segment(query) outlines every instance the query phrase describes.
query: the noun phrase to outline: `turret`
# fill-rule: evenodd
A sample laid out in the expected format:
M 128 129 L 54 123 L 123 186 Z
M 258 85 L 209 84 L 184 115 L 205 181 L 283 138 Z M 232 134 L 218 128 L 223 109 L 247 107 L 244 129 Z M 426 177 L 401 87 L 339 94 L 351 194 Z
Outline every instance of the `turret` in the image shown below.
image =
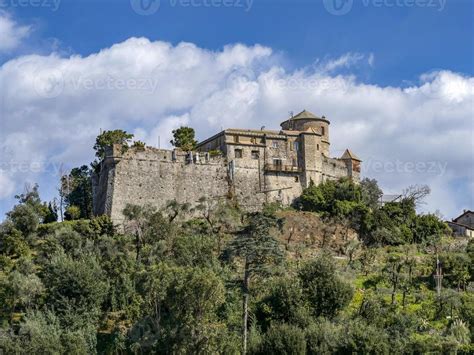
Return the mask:
M 293 131 L 305 132 L 310 134 L 314 134 L 318 136 L 317 150 L 329 158 L 329 147 L 330 143 L 329 136 L 329 128 L 330 122 L 323 116 L 319 117 L 308 111 L 304 110 L 295 116 L 281 123 L 282 130 Z
M 359 181 L 360 179 L 360 173 L 361 169 L 360 166 L 361 160 L 352 152 L 348 149 L 346 149 L 340 159 L 344 161 L 348 170 L 348 176 L 355 181 Z

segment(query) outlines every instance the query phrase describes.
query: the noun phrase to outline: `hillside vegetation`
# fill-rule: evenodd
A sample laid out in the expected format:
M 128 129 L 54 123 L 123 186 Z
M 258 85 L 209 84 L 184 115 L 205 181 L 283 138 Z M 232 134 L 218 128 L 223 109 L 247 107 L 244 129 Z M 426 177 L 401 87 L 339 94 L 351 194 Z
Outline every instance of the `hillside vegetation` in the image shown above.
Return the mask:
M 308 187 L 294 208 L 283 209 L 276 205 L 267 205 L 261 213 L 245 214 L 229 201 L 209 201 L 203 198 L 192 213 L 201 217 L 188 219 L 189 207 L 170 202 L 164 210 L 129 205 L 125 210 L 126 225 L 123 233 L 119 233 L 106 216 L 49 223 L 52 210 L 40 201 L 37 187 L 18 197 L 18 202 L 0 228 L 1 267 L 0 280 L 1 314 L 0 347 L 4 353 L 79 354 L 102 353 L 226 353 L 278 354 L 381 353 L 472 353 L 474 298 L 468 283 L 473 281 L 474 245 L 472 241 L 452 239 L 444 223 L 433 215 L 417 215 L 415 211 L 416 195 L 408 193 L 398 202 L 378 206 L 376 182 L 365 179 L 359 186 L 344 180 Z M 437 294 L 434 279 L 437 255 L 443 268 L 442 292 Z
M 83 165 L 61 179 L 60 204 L 41 202 L 37 185 L 17 196 L 18 201 L 0 226 L 0 352 L 7 354 L 380 354 L 474 354 L 474 241 L 452 237 L 445 223 L 435 214 L 417 214 L 416 207 L 430 191 L 427 187 L 409 187 L 398 201 L 379 205 L 381 192 L 374 180 L 366 179 L 355 185 L 351 180 L 328 181 L 318 186 L 311 184 L 292 207 L 283 208 L 276 204 L 264 205 L 260 213 L 244 213 L 233 200 L 211 200 L 204 198 L 192 206 L 170 201 L 162 211 L 146 206 L 128 205 L 123 212 L 125 220 L 124 226 L 114 226 L 107 216 L 92 217 L 90 176 L 91 170 Z M 95 148 L 99 159 L 105 144 L 121 142 L 126 146 L 131 136 L 121 131 L 99 135 Z M 65 210 L 64 221 L 58 223 L 58 207 Z M 442 275 L 440 287 L 436 287 L 435 274 Z M 101 166 L 94 162 L 93 170 Z

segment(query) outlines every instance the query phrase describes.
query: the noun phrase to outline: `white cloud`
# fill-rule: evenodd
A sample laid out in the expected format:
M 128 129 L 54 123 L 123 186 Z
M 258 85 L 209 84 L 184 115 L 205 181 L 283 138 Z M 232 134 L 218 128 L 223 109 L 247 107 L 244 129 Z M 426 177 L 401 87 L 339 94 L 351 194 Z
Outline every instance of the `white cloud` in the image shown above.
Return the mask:
M 4 11 L 0 11 L 0 52 L 7 52 L 17 48 L 20 44 L 23 39 L 29 35 L 31 28 L 30 26 L 23 26 L 18 24 L 9 14 Z
M 11 197 L 14 192 L 15 185 L 11 178 L 9 177 L 5 171 L 0 169 L 0 200 L 6 198 Z
M 433 211 L 438 209 L 448 217 L 454 216 L 461 208 L 472 207 L 473 119 L 474 78 L 447 71 L 435 72 L 421 76 L 419 85 L 408 88 L 384 87 L 360 83 L 355 75 L 334 75 L 335 69 L 351 67 L 361 60 L 373 65 L 373 55 L 349 54 L 333 60 L 325 60 L 311 72 L 305 68 L 288 73 L 270 48 L 259 46 L 229 45 L 218 51 L 209 51 L 188 43 L 172 44 L 140 38 L 133 38 L 86 57 L 74 56 L 66 58 L 53 53 L 48 56 L 31 55 L 19 57 L 4 64 L 0 69 L 0 85 L 3 89 L 0 151 L 7 162 L 30 164 L 40 162 L 43 171 L 9 171 L 9 175 L 20 187 L 25 180 L 56 185 L 58 167 L 63 163 L 73 166 L 93 160 L 92 144 L 100 129 L 126 129 L 155 147 L 160 136 L 161 147 L 166 147 L 171 137 L 171 130 L 183 125 L 193 126 L 201 140 L 224 128 L 234 127 L 277 128 L 290 112 L 306 109 L 331 119 L 332 154 L 338 156 L 349 146 L 364 160 L 365 174 L 378 179 L 381 185 L 391 192 L 401 191 L 406 185 L 425 183 L 432 185 L 433 193 L 426 208 Z
M 337 70 L 342 69 L 347 69 L 357 65 L 362 62 L 366 62 L 369 66 L 373 66 L 375 57 L 372 53 L 367 56 L 363 54 L 359 53 L 347 53 L 335 59 L 326 59 L 322 61 L 317 61 L 316 66 L 317 70 L 323 73 L 331 73 Z
M 150 129 L 146 132 L 143 128 L 138 128 L 133 132 L 135 140 L 143 141 L 150 145 L 164 149 L 171 149 L 172 147 L 171 143 L 170 143 L 173 138 L 172 131 L 180 127 L 189 125 L 189 114 L 187 113 L 180 116 L 169 116 L 164 118 L 154 127 Z

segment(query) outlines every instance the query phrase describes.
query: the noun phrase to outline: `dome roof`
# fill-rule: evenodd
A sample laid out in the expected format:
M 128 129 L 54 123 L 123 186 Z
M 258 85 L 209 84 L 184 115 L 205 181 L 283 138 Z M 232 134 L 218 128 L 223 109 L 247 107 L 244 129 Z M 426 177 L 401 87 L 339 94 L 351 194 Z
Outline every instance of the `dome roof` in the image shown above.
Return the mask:
M 326 116 L 318 117 L 312 113 L 306 110 L 304 110 L 299 113 L 291 118 L 282 122 L 282 124 L 288 121 L 293 120 L 311 120 L 324 121 L 328 123 L 329 125 L 329 121 L 324 117 Z

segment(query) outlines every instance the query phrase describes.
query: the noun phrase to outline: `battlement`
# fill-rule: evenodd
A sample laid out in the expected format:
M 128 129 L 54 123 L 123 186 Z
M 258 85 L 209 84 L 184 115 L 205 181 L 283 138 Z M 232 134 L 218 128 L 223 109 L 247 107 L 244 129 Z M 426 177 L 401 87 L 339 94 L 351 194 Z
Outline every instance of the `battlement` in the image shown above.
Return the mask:
M 231 198 L 243 208 L 249 211 L 259 210 L 265 202 L 278 202 L 289 206 L 312 181 L 318 184 L 328 179 L 338 179 L 346 176 L 358 182 L 360 173 L 360 159 L 348 150 L 339 158 L 331 158 L 329 154 L 329 122 L 324 116 L 320 118 L 304 110 L 299 114 L 282 123 L 282 130 L 227 129 L 199 143 L 195 152 L 186 152 L 179 149 L 170 150 L 151 147 L 125 147 L 115 145 L 106 149 L 106 155 L 100 166 L 100 172 L 93 177 L 94 214 L 109 214 L 115 223 L 120 223 L 123 219 L 123 210 L 127 204 L 151 205 L 159 209 L 165 207 L 169 200 L 174 200 L 179 203 L 196 204 L 202 197 L 211 198 Z
M 189 164 L 220 164 L 224 158 L 222 153 L 198 152 L 200 151 L 189 152 L 185 152 L 179 149 L 167 150 L 169 149 L 161 149 L 149 146 L 142 147 L 129 147 L 124 150 L 121 145 L 118 144 L 105 148 L 106 153 L 105 162 L 109 160 L 116 161 L 126 159 L 167 162 Z

